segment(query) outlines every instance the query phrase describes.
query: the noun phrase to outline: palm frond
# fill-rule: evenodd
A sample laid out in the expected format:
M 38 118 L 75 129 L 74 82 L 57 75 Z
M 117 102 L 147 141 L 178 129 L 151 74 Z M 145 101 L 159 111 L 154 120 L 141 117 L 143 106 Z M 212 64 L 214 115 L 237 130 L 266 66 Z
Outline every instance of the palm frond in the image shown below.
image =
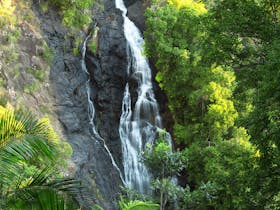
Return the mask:
M 32 194 L 27 190 L 20 190 L 22 191 L 10 199 L 6 202 L 6 206 L 13 209 L 29 210 L 30 209 L 51 210 L 67 210 L 72 208 L 66 208 L 67 201 L 66 197 L 51 189 L 42 189 L 34 191 L 34 189 L 32 189 Z
M 49 190 L 44 190 L 38 191 L 37 197 L 42 210 L 65 210 L 66 208 L 65 204 L 66 204 L 64 200 L 63 196 L 60 195 L 55 191 L 48 189 Z
M 5 146 L 6 143 L 11 140 L 11 138 L 20 136 L 25 132 L 23 124 L 15 119 L 14 116 L 13 112 L 6 110 L 7 111 L 2 111 L 0 117 L 0 148 L 4 146 Z
M 81 182 L 72 178 L 59 178 L 61 179 L 56 179 L 48 183 L 47 186 L 51 188 L 55 189 L 62 192 L 65 192 L 72 195 L 76 195 L 80 192 L 81 186 Z
M 30 113 L 19 110 L 14 111 L 0 106 L 0 195 L 0 209 L 8 205 L 13 209 L 28 209 L 59 210 L 70 209 L 72 208 L 66 205 L 69 203 L 67 199 L 69 194 L 74 194 L 78 193 L 80 184 L 76 180 L 69 178 L 63 178 L 50 181 L 56 172 L 44 166 L 55 163 L 55 159 L 58 155 L 59 147 L 60 143 L 56 134 L 52 128 L 47 118 L 39 120 L 33 117 Z
M 50 127 L 48 121 L 40 121 L 34 118 L 29 112 L 15 111 L 0 107 L 0 176 L 1 178 L 0 183 L 5 185 L 10 183 L 20 177 L 20 171 L 22 171 L 22 162 L 38 165 L 36 166 L 41 165 L 44 160 L 43 165 L 53 162 L 57 154 L 57 147 L 56 142 L 48 138 L 53 135 L 54 131 Z
M 30 163 L 37 162 L 37 166 L 40 162 L 40 158 L 42 158 L 43 156 L 44 164 L 54 161 L 54 154 L 51 147 L 47 144 L 49 143 L 43 139 L 38 138 L 35 136 L 28 136 L 26 135 L 20 139 L 15 139 L 6 143 L 5 146 L 0 149 L 0 176 L 1 178 L 0 183 L 5 184 L 9 184 L 5 181 L 11 181 L 11 176 L 14 179 L 19 175 L 22 170 L 22 162 Z
M 147 202 L 138 200 L 132 200 L 127 203 L 121 196 L 120 202 L 119 200 L 119 205 L 121 210 L 157 210 L 159 209 L 159 205 L 154 203 Z
M 54 157 L 52 145 L 49 144 L 46 140 L 36 136 L 23 135 L 20 139 L 15 139 L 9 142 L 3 147 L 1 149 L 1 154 L 7 154 L 3 156 L 8 156 L 8 157 L 12 156 L 17 159 L 19 160 L 23 160 L 27 161 L 33 158 L 38 158 L 43 156 L 46 159 L 52 160 Z
M 78 194 L 81 187 L 80 185 L 80 181 L 76 180 L 72 178 L 57 178 L 53 180 L 51 180 L 53 174 L 53 170 L 48 167 L 44 168 L 46 169 L 39 170 L 32 175 L 29 180 L 23 188 L 19 188 L 16 190 L 39 190 L 48 189 L 56 191 L 61 193 L 65 193 L 69 194 L 74 195 Z M 21 184 L 17 185 L 20 186 L 20 185 Z
M 18 188 L 10 192 L 9 191 L 8 202 L 7 202 L 9 206 L 17 205 L 21 205 L 21 209 L 31 209 L 56 210 L 73 209 L 68 204 L 69 199 L 69 195 L 76 195 L 79 191 L 80 186 L 80 182 L 74 179 L 70 178 L 65 178 L 57 179 L 49 181 L 52 175 L 50 168 L 45 168 L 34 173 L 30 180 L 24 187 L 19 187 L 23 184 L 18 183 Z M 16 202 L 13 204 L 14 200 Z
M 23 124 L 26 134 L 33 135 L 35 134 L 36 135 L 52 141 L 54 142 L 57 141 L 58 137 L 50 125 L 50 122 L 48 118 L 36 119 L 28 110 L 27 112 L 21 109 L 14 111 L 14 116 L 16 120 L 21 122 Z
M 58 141 L 58 137 L 50 125 L 48 118 L 43 118 L 39 120 L 34 117 L 30 112 L 25 112 L 22 110 L 11 110 L 1 107 L 0 112 L 0 148 L 5 145 L 6 142 L 11 140 L 12 137 L 19 138 L 23 135 L 27 135 L 31 136 L 33 135 L 46 140 L 50 143 L 48 144 L 55 146 Z

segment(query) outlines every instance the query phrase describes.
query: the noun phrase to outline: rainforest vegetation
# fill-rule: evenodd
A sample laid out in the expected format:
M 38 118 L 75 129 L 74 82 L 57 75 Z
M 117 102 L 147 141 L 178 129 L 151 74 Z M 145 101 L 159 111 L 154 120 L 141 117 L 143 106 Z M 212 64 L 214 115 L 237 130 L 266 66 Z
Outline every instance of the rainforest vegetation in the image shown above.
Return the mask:
M 172 154 L 163 142 L 159 143 L 153 150 L 152 155 L 146 159 L 151 170 L 158 174 L 158 162 L 166 162 L 160 167 L 168 167 L 155 178 L 154 187 L 158 192 L 162 210 L 166 203 L 162 196 L 172 203 L 172 199 L 177 199 L 179 207 L 183 209 L 280 209 L 280 155 L 279 151 L 280 127 L 280 91 L 279 87 L 280 65 L 280 30 L 279 19 L 280 0 L 265 0 L 261 1 L 249 0 L 204 1 L 178 0 L 162 1 L 153 1 L 151 8 L 146 10 L 147 26 L 145 33 L 145 46 L 147 55 L 154 61 L 158 70 L 156 78 L 162 89 L 168 96 L 170 110 L 175 123 L 173 128 L 174 140 L 178 151 Z M 170 181 L 175 174 L 179 175 L 180 188 Z M 150 164 L 153 160 L 155 164 Z
M 280 41 L 280 0 L 152 0 L 145 12 L 146 23 L 145 38 L 145 54 L 155 65 L 157 70 L 156 79 L 168 99 L 168 106 L 174 121 L 174 126 L 170 128 L 174 143 L 174 149 L 166 143 L 164 132 L 160 133 L 155 145 L 149 145 L 141 158 L 154 176 L 151 186 L 153 193 L 147 196 L 127 190 L 118 202 L 121 209 L 171 209 L 197 209 L 201 210 L 220 209 L 258 209 L 273 210 L 280 209 Z M 47 118 L 37 119 L 22 109 L 16 109 L 1 102 L 0 115 L 0 209 L 73 209 L 73 197 L 80 188 L 79 181 L 64 176 L 62 172 L 65 159 L 71 157 L 71 147 L 58 139 Z M 89 9 L 92 5 L 92 0 L 63 1 L 50 0 L 41 2 L 41 8 L 46 11 L 52 5 L 60 10 L 64 24 L 68 26 L 81 27 L 91 22 Z M 9 17 L 7 8 L 11 8 L 11 1 L 0 0 L 0 26 L 6 21 L 15 21 Z M 102 209 L 98 205 L 93 209 Z

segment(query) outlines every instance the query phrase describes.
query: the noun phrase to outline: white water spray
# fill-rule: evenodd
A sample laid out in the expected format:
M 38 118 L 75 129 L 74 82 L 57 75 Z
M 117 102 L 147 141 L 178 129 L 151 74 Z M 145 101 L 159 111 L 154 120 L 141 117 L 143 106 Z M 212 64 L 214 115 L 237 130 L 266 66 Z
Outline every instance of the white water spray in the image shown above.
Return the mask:
M 146 167 L 140 159 L 140 157 L 144 150 L 147 143 L 152 144 L 156 137 L 158 129 L 161 128 L 161 119 L 159 112 L 158 105 L 154 95 L 151 79 L 151 70 L 147 60 L 143 55 L 143 45 L 144 41 L 139 30 L 131 20 L 126 16 L 127 10 L 124 4 L 123 0 L 116 0 L 116 7 L 121 10 L 124 20 L 124 32 L 128 45 L 128 60 L 131 61 L 128 65 L 128 77 L 136 80 L 138 85 L 137 94 L 137 100 L 132 111 L 132 102 L 128 82 L 126 85 L 123 98 L 122 109 L 122 114 L 120 120 L 119 132 L 122 144 L 123 161 L 124 169 L 124 176 L 127 187 L 134 189 L 142 193 L 148 193 L 150 189 L 149 190 L 151 176 Z

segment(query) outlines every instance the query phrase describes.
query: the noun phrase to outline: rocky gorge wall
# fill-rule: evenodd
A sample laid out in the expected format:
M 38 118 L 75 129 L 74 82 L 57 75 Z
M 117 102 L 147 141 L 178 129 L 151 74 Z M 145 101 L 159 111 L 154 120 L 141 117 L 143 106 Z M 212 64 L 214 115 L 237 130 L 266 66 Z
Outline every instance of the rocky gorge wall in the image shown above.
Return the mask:
M 119 173 L 113 165 L 102 141 L 98 141 L 91 136 L 89 127 L 88 104 L 86 90 L 86 82 L 89 76 L 81 69 L 81 56 L 73 53 L 75 45 L 75 35 L 69 33 L 69 29 L 62 26 L 60 17 L 55 8 L 50 8 L 44 13 L 37 0 L 31 1 L 17 1 L 15 13 L 17 17 L 25 17 L 16 25 L 20 32 L 19 38 L 13 43 L 16 53 L 15 57 L 4 57 L 7 51 L 0 51 L 1 60 L 0 67 L 0 76 L 5 81 L 0 90 L 0 96 L 6 95 L 9 102 L 16 106 L 22 103 L 30 110 L 39 116 L 48 115 L 56 131 L 60 137 L 70 143 L 73 149 L 72 160 L 69 160 L 69 167 L 63 174 L 73 176 L 82 181 L 81 195 L 77 198 L 77 205 L 85 209 L 91 209 L 94 204 L 100 204 L 105 210 L 117 209 L 117 202 L 119 198 L 122 184 Z M 116 8 L 114 0 L 106 0 L 102 2 L 104 10 L 96 12 L 95 20 L 99 29 L 96 40 L 98 49 L 94 53 L 88 48 L 86 56 L 86 63 L 90 76 L 92 93 L 91 98 L 94 103 L 96 111 L 95 120 L 96 129 L 108 146 L 118 166 L 122 170 L 121 142 L 119 135 L 119 124 L 123 94 L 126 82 L 132 78 L 127 78 L 127 44 L 122 30 L 123 20 L 121 12 Z M 128 15 L 143 32 L 145 26 L 143 13 L 146 5 L 142 0 L 127 0 Z M 155 92 L 161 108 L 161 114 L 166 113 L 166 98 L 154 81 Z M 12 43 L 6 43 L 5 34 L 2 29 L 0 38 L 0 42 L 8 45 Z M 77 35 L 85 38 L 87 31 L 79 31 Z M 53 53 L 53 59 L 48 59 L 50 49 Z M 164 119 L 163 125 L 167 125 L 169 121 Z M 155 67 L 153 74 L 155 75 Z
M 115 209 L 117 201 L 119 196 L 121 183 L 118 171 L 113 166 L 110 158 L 102 142 L 95 139 L 90 134 L 88 114 L 88 105 L 85 85 L 89 75 L 82 71 L 81 64 L 81 57 L 73 55 L 71 43 L 67 37 L 67 31 L 59 24 L 60 22 L 55 13 L 42 13 L 37 4 L 34 4 L 34 10 L 36 15 L 41 21 L 40 27 L 47 43 L 53 49 L 55 53 L 52 67 L 50 71 L 50 85 L 52 89 L 52 94 L 54 98 L 54 109 L 58 119 L 62 126 L 62 132 L 65 139 L 71 144 L 73 151 L 72 159 L 73 163 L 69 172 L 82 182 L 82 186 L 81 193 L 77 200 L 82 209 L 91 209 L 94 204 L 98 204 L 107 209 Z M 121 97 L 120 91 L 121 87 L 117 82 L 121 76 L 115 78 L 118 72 L 112 72 L 112 68 L 117 61 L 119 64 L 118 68 L 125 67 L 125 56 L 120 56 L 125 46 L 122 42 L 119 28 L 121 23 L 120 21 L 113 21 L 114 15 L 107 17 L 108 23 L 104 22 L 104 26 L 100 30 L 104 39 L 100 40 L 98 52 L 101 55 L 94 61 L 95 65 L 89 65 L 89 71 L 94 71 L 94 81 L 92 85 L 95 95 L 91 96 L 93 97 L 98 116 L 102 116 L 96 118 L 96 126 L 101 135 L 107 142 L 111 142 L 114 147 L 120 146 L 117 143 L 117 127 L 114 125 L 117 114 L 115 111 L 118 104 L 118 99 L 113 97 Z M 119 43 L 118 46 L 113 42 L 114 38 Z M 114 58 L 113 49 L 117 50 Z M 115 8 L 111 5 L 106 7 Z

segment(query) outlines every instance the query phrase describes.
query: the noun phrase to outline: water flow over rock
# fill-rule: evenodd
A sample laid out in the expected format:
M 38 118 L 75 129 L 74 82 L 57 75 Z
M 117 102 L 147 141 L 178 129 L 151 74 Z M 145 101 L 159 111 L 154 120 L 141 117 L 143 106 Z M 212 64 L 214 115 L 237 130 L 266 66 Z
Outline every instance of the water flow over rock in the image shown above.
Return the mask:
M 140 160 L 140 156 L 144 149 L 147 143 L 152 144 L 156 136 L 157 131 L 161 126 L 161 119 L 159 114 L 158 105 L 154 95 L 151 79 L 151 70 L 147 60 L 143 55 L 143 45 L 144 41 L 139 30 L 131 20 L 126 16 L 127 10 L 124 4 L 123 0 L 116 0 L 116 7 L 121 10 L 124 20 L 124 33 L 128 44 L 127 48 L 128 64 L 127 71 L 128 77 L 136 81 L 137 85 L 137 98 L 134 105 L 132 104 L 132 100 L 129 83 L 127 83 L 125 88 L 122 106 L 122 113 L 120 121 L 119 132 L 122 144 L 124 172 L 126 185 L 130 188 L 135 189 L 143 193 L 148 193 L 149 191 L 150 180 L 151 176 L 144 164 Z
M 111 153 L 104 140 L 99 134 L 96 130 L 95 123 L 94 125 L 95 110 L 93 102 L 91 99 L 90 79 L 88 78 L 87 82 L 86 83 L 86 90 L 88 102 L 88 111 L 89 117 L 90 131 L 93 138 L 98 142 L 102 142 L 104 147 L 110 158 L 112 164 L 119 173 L 121 179 L 123 183 L 125 183 L 120 170 L 115 161 Z M 82 46 L 82 61 L 81 59 L 82 70 L 89 76 L 89 73 L 87 69 L 85 61 L 86 49 L 86 45 L 87 41 L 90 37 L 92 35 L 90 32 L 89 34 L 85 39 Z

